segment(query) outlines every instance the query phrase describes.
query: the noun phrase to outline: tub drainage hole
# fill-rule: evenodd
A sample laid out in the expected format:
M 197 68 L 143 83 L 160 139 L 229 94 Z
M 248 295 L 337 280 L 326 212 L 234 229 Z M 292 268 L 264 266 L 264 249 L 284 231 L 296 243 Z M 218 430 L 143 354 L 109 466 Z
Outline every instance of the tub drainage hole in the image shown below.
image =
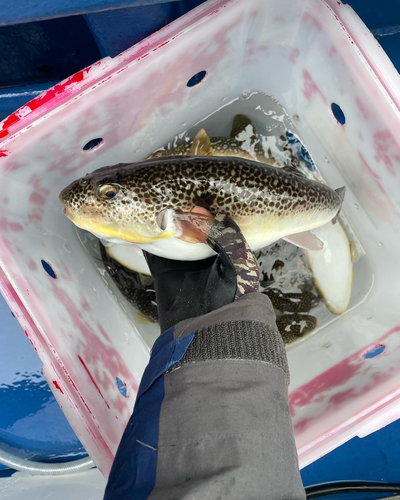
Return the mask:
M 379 345 L 370 349 L 364 356 L 365 359 L 368 359 L 373 358 L 384 352 L 385 348 L 385 346 L 383 345 Z
M 96 138 L 91 140 L 84 145 L 82 149 L 85 151 L 93 150 L 93 149 L 97 147 L 103 142 L 103 138 Z
M 116 377 L 116 383 L 119 390 L 122 395 L 127 398 L 127 389 L 125 383 L 118 377 Z
M 342 125 L 344 125 L 346 121 L 345 116 L 341 108 L 338 104 L 334 103 L 331 104 L 331 109 L 334 116 L 337 121 Z
M 48 274 L 50 276 L 54 279 L 58 278 L 55 272 L 49 263 L 43 260 L 41 260 L 42 265 L 44 269 Z
M 193 87 L 197 85 L 203 81 L 207 73 L 205 70 L 202 70 L 190 78 L 187 83 L 187 87 Z

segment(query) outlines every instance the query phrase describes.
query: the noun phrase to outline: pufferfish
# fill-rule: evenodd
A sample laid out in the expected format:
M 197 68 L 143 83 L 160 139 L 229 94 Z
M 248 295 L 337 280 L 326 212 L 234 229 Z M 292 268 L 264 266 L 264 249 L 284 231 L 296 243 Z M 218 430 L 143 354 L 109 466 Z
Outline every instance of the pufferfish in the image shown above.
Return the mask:
M 223 211 L 238 224 L 253 252 L 282 238 L 304 248 L 317 251 L 323 247 L 320 239 L 308 231 L 322 226 L 336 217 L 341 207 L 345 188 L 334 190 L 324 184 L 308 179 L 292 167 L 278 168 L 242 158 L 205 156 L 168 156 L 148 159 L 140 162 L 103 167 L 73 182 L 60 193 L 60 201 L 64 204 L 63 212 L 79 227 L 89 231 L 100 239 L 119 244 L 131 244 L 163 257 L 180 260 L 201 260 L 214 254 L 205 242 L 206 228 L 215 213 Z
M 238 114 L 234 116 L 229 137 L 220 136 L 214 137 L 209 137 L 204 128 L 200 129 L 193 140 L 187 140 L 168 148 L 160 148 L 149 157 L 154 158 L 162 156 L 187 155 L 230 156 L 259 161 L 266 164 L 279 166 L 272 154 L 270 148 L 266 152 L 258 139 L 255 126 L 247 115 L 242 114 Z M 135 271 L 145 274 L 150 275 L 149 268 L 143 256 L 141 248 L 130 245 L 121 245 L 103 241 L 108 255 L 129 269 Z M 290 155 L 290 162 L 292 166 L 299 166 L 299 160 L 289 149 L 285 152 Z

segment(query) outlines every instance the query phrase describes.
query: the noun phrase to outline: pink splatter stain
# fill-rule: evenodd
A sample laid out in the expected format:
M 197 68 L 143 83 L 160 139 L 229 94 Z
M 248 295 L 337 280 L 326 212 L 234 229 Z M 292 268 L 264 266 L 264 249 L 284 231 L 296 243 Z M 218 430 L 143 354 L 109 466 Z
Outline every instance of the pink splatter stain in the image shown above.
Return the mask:
M 323 401 L 325 393 L 345 384 L 367 366 L 364 357 L 365 353 L 378 345 L 374 343 L 360 350 L 324 372 L 310 381 L 292 392 L 289 396 L 289 403 L 292 415 L 295 416 L 297 409 L 310 404 Z M 350 399 L 353 399 L 361 393 L 365 394 L 382 382 L 391 377 L 396 370 L 393 368 L 384 372 L 372 374 L 370 383 L 362 387 L 355 387 L 337 392 L 330 397 L 325 405 L 323 412 L 325 414 L 333 411 L 333 408 L 343 404 Z M 312 417 L 303 419 L 297 423 L 294 427 L 296 433 L 300 433 L 322 417 L 320 412 Z M 396 326 L 390 330 L 378 339 L 379 345 L 386 339 L 392 335 L 400 332 L 400 326 Z
M 371 169 L 371 168 L 365 159 L 362 153 L 360 152 L 359 151 L 359 155 L 363 163 L 366 168 L 379 184 L 380 179 L 381 179 L 379 175 Z M 383 188 L 381 189 L 385 192 L 383 189 Z
M 367 108 L 363 102 L 357 97 L 355 101 L 357 106 L 359 109 L 364 119 L 368 119 L 370 116 L 369 110 Z
M 83 297 L 81 301 L 81 305 L 84 310 L 88 312 L 92 311 L 91 310 L 91 308 L 85 297 Z
M 157 51 L 157 50 L 166 45 L 170 42 L 170 40 L 166 40 L 166 41 L 162 43 L 156 47 L 152 49 L 153 52 Z
M 307 418 L 300 421 L 293 426 L 296 434 L 300 433 L 316 423 L 324 414 L 328 414 L 330 413 L 348 401 L 356 399 L 359 395 L 367 393 L 373 389 L 378 385 L 389 379 L 396 371 L 393 367 L 390 370 L 379 373 L 374 373 L 371 378 L 371 382 L 363 387 L 359 388 L 354 387 L 332 395 L 326 403 L 326 405 L 323 411 L 312 417 Z
M 289 399 L 290 408 L 293 416 L 296 414 L 296 409 L 307 405 L 313 402 L 325 392 L 331 390 L 336 387 L 345 384 L 350 379 L 355 376 L 363 365 L 365 361 L 360 357 L 360 353 L 356 353 L 337 364 L 294 391 L 290 394 Z
M 106 400 L 105 399 L 100 389 L 89 370 L 82 358 L 78 355 L 78 358 L 88 375 L 91 381 L 97 390 L 104 401 L 107 407 L 110 409 L 110 407 Z
M 325 97 L 315 82 L 312 78 L 310 74 L 307 70 L 304 70 L 303 73 L 304 82 L 304 86 L 303 93 L 307 100 L 311 100 L 312 96 L 317 93 L 318 94 L 322 97 L 323 101 L 326 103 L 327 101 Z
M 8 225 L 7 220 L 3 217 L 1 218 L 0 219 L 0 231 L 3 232 L 8 231 Z
M 28 215 L 28 220 L 31 222 L 35 221 L 39 221 L 42 220 L 42 214 L 38 213 L 31 213 L 29 214 Z
M 37 271 L 38 267 L 36 263 L 31 259 L 28 262 L 28 269 L 32 271 Z
M 61 394 L 65 394 L 64 393 L 60 386 L 56 380 L 55 381 L 54 379 L 53 384 L 55 387 L 55 388 L 61 392 Z
M 72 279 L 71 273 L 70 272 L 66 265 L 62 262 L 61 265 L 59 263 L 58 267 L 62 267 L 63 269 L 63 274 L 59 276 L 66 280 L 71 281 Z
M 16 232 L 20 232 L 24 229 L 22 225 L 20 223 L 16 222 L 11 222 L 6 219 L 7 218 L 2 217 L 1 219 L 0 217 L 0 231 L 5 232 L 9 230 Z
M 399 147 L 392 135 L 388 130 L 383 131 L 374 133 L 374 139 L 375 159 L 379 162 L 383 162 L 386 168 L 391 175 L 395 176 L 395 169 L 391 157 L 395 159 L 398 163 L 400 156 L 399 157 L 400 152 Z
M 9 225 L 9 227 L 12 231 L 17 232 L 23 231 L 23 226 L 21 224 L 14 222 L 10 222 Z
M 99 329 L 99 330 L 103 336 L 107 341 L 111 342 L 111 340 L 109 336 L 103 327 L 100 323 L 97 323 L 97 325 Z
M 300 53 L 301 52 L 297 49 L 293 49 L 289 56 L 289 58 L 290 62 L 295 63 Z
M 382 342 L 392 335 L 396 333 L 400 332 L 400 325 L 394 327 L 381 337 L 379 338 L 379 342 Z M 369 346 L 369 349 L 371 349 L 371 346 Z M 381 345 L 380 343 L 379 345 Z M 374 347 L 376 347 L 375 345 Z
M 32 175 L 29 180 L 29 184 L 35 188 L 37 190 L 41 191 L 46 195 L 48 195 L 50 192 L 51 191 L 47 188 L 42 187 L 42 181 L 39 176 L 33 175 Z
M 35 350 L 37 352 L 38 352 L 36 347 L 32 340 L 31 336 L 30 335 L 27 330 L 24 330 L 24 332 L 26 336 Z
M 337 53 L 337 50 L 335 46 L 332 46 L 329 52 L 329 56 L 332 57 Z
M 303 17 L 303 18 L 306 22 L 308 21 L 312 23 L 318 31 L 321 31 L 322 29 L 322 25 L 319 20 L 318 20 L 313 16 L 308 13 L 305 13 Z
M 37 192 L 35 191 L 31 193 L 29 200 L 32 203 L 41 206 L 45 205 L 46 201 L 46 198 Z
M 75 327 L 81 332 L 83 339 L 79 344 L 79 350 L 84 353 L 85 365 L 91 365 L 91 370 L 90 374 L 96 382 L 97 386 L 102 390 L 107 391 L 110 387 L 115 388 L 115 377 L 111 374 L 121 374 L 121 377 L 128 382 L 136 393 L 138 389 L 138 384 L 125 364 L 117 349 L 104 343 L 82 319 L 82 313 L 75 305 L 69 294 L 57 286 L 53 280 L 52 287 L 54 296 L 63 304 L 71 319 Z M 107 371 L 103 370 L 107 359 Z M 100 327 L 99 329 L 101 333 L 107 335 Z

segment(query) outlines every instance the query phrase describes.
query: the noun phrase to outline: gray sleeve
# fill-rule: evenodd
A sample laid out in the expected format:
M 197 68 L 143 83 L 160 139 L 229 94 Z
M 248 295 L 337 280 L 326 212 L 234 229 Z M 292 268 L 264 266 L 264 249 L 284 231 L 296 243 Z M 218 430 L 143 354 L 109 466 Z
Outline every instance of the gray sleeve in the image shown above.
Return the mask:
M 235 302 L 201 317 L 184 321 L 174 328 L 174 339 L 180 339 L 190 332 L 196 333 L 180 362 L 172 366 L 164 375 L 164 395 L 159 418 L 156 474 L 154 487 L 148 498 L 152 500 L 226 499 L 235 500 L 295 500 L 306 499 L 301 480 L 288 401 L 288 368 L 284 345 L 275 325 L 275 316 L 269 298 L 257 293 L 249 293 Z

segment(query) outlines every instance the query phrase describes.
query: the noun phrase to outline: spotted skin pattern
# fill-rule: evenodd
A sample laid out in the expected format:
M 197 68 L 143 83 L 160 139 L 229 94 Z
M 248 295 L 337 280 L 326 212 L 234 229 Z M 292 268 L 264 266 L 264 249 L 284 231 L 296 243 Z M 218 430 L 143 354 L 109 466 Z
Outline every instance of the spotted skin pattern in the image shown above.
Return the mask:
M 283 311 L 296 313 L 303 312 L 308 312 L 312 308 L 317 306 L 319 302 L 320 298 L 312 293 L 312 292 L 305 290 L 299 293 L 285 293 L 276 288 L 271 288 L 264 292 L 270 299 L 274 308 Z
M 307 230 L 327 222 L 335 216 L 341 207 L 341 200 L 338 194 L 326 185 L 308 179 L 293 172 L 241 158 L 197 156 L 176 156 L 154 158 L 131 164 L 121 164 L 101 168 L 65 188 L 60 195 L 60 200 L 64 205 L 64 212 L 78 225 L 90 230 L 95 227 L 114 232 L 118 237 L 134 242 L 147 242 L 162 238 L 180 236 L 178 224 L 166 231 L 161 230 L 156 221 L 157 216 L 164 208 L 187 213 L 195 206 L 202 206 L 213 214 L 222 211 L 235 220 L 243 230 L 242 225 L 252 225 L 255 231 L 265 230 L 266 225 L 273 226 L 279 238 L 291 233 L 289 229 Z M 99 194 L 99 188 L 108 184 L 114 187 L 116 194 L 112 199 L 103 199 Z
M 273 165 L 276 159 L 266 157 L 262 146 L 259 142 L 255 142 L 253 147 L 254 151 L 252 155 L 248 150 L 243 148 L 243 142 L 231 137 L 210 137 L 210 141 L 213 152 L 213 156 L 238 157 L 251 160 L 256 160 L 260 162 Z M 153 153 L 152 157 L 182 155 L 190 155 L 190 151 L 193 141 L 186 141 L 172 148 L 166 149 L 161 149 Z
M 280 317 L 276 321 L 278 329 L 282 336 L 284 342 L 288 344 L 304 336 L 312 331 L 317 327 L 318 323 L 317 318 L 313 316 L 306 314 L 299 314 L 284 314 Z
M 106 269 L 113 280 L 117 287 L 130 303 L 153 322 L 158 322 L 158 314 L 154 284 L 152 278 L 142 275 L 123 266 L 108 255 L 103 245 L 99 240 L 101 259 Z

